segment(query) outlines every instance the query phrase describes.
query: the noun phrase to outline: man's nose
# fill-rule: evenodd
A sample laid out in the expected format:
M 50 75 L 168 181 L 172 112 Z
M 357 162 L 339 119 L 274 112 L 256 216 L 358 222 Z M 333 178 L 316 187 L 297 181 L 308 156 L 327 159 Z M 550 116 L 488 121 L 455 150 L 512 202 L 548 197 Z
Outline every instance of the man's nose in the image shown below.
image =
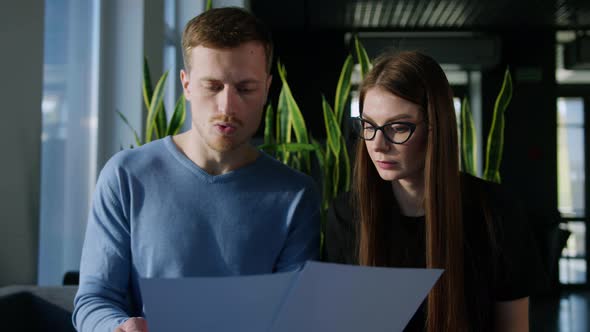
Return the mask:
M 234 114 L 234 107 L 236 102 L 237 94 L 234 88 L 228 85 L 225 85 L 223 90 L 218 94 L 218 112 L 228 115 Z

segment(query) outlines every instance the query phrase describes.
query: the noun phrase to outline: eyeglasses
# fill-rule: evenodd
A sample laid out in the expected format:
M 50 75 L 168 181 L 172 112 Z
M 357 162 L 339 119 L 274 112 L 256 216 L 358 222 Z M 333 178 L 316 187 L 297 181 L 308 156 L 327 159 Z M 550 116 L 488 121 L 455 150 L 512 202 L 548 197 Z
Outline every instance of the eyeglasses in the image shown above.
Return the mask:
M 410 139 L 416 128 L 417 124 L 409 122 L 400 122 L 396 121 L 390 122 L 378 127 L 366 120 L 360 117 L 352 118 L 353 124 L 353 128 L 360 138 L 369 141 L 375 138 L 377 131 L 381 130 L 387 141 L 396 144 L 402 144 L 406 142 Z

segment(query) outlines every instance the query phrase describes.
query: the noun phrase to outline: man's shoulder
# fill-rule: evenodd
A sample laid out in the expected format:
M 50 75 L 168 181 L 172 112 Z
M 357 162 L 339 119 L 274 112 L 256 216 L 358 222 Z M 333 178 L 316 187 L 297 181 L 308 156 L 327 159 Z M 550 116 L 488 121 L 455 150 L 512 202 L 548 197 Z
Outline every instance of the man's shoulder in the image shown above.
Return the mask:
M 270 181 L 275 181 L 283 183 L 308 184 L 312 185 L 315 183 L 312 177 L 283 163 L 269 155 L 261 151 L 262 164 L 265 165 L 258 170 Z
M 143 164 L 148 164 L 152 162 L 156 159 L 162 158 L 165 154 L 167 150 L 164 137 L 164 139 L 156 140 L 138 147 L 135 147 L 122 150 L 114 154 L 105 165 L 105 167 L 126 168 L 131 168 L 139 166 Z
M 132 175 L 136 176 L 141 174 L 147 170 L 152 170 L 162 164 L 172 159 L 167 155 L 165 143 L 163 139 L 145 144 L 141 146 L 122 150 L 114 154 L 104 165 L 100 173 L 100 178 L 119 178 L 122 176 L 126 177 Z

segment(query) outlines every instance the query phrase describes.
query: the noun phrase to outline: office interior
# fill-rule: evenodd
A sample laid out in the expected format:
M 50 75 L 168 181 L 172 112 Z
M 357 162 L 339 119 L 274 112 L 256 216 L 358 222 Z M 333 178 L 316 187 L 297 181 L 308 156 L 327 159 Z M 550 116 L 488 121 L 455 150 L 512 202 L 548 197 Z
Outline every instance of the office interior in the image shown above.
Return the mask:
M 321 104 L 322 95 L 333 101 L 343 61 L 354 52 L 354 38 L 362 42 L 371 58 L 388 49 L 410 49 L 424 51 L 441 63 L 454 91 L 457 110 L 464 102 L 470 105 L 476 127 L 478 171 L 482 175 L 487 135 L 491 126 L 494 104 L 508 69 L 513 81 L 513 96 L 505 115 L 504 149 L 501 167 L 502 183 L 520 198 L 528 213 L 528 219 L 545 275 L 538 276 L 530 302 L 531 331 L 589 331 L 590 296 L 588 218 L 590 183 L 590 136 L 585 133 L 590 107 L 590 2 L 577 0 L 476 1 L 472 0 L 236 0 L 212 2 L 214 7 L 237 6 L 248 8 L 271 27 L 275 44 L 274 78 L 268 102 L 276 104 L 281 85 L 275 65 L 279 59 L 288 72 L 288 81 L 312 135 L 320 140 L 326 140 Z M 172 110 L 181 90 L 178 73 L 182 66 L 180 39 L 184 23 L 205 9 L 206 0 L 23 0 L 0 4 L 0 58 L 2 118 L 0 131 L 3 157 L 0 166 L 0 290 L 0 312 L 7 317 L 23 314 L 21 310 L 48 310 L 38 315 L 71 314 L 69 297 L 73 297 L 88 210 L 97 175 L 111 155 L 135 143 L 133 133 L 118 113 L 123 114 L 134 129 L 141 133 L 146 114 L 141 92 L 144 61 L 147 57 L 153 80 L 169 70 L 165 101 L 166 108 Z M 346 115 L 359 114 L 355 90 L 359 84 L 353 73 L 353 91 Z M 15 299 L 15 291 L 32 295 Z M 262 128 L 253 140 L 261 143 Z M 35 294 L 46 297 L 40 303 Z

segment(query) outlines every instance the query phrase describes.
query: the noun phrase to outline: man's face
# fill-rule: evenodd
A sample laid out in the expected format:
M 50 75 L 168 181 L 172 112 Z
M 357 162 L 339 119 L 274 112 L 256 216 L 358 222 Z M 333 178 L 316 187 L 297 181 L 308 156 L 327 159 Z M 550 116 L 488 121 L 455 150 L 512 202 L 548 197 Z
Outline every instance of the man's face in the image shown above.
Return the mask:
M 259 42 L 248 42 L 234 48 L 218 49 L 199 46 L 192 49 L 190 62 L 191 66 L 190 72 L 181 71 L 181 79 L 186 99 L 191 103 L 192 121 L 192 129 L 206 147 L 218 152 L 228 152 L 247 146 L 250 139 L 255 133 L 259 126 L 271 79 L 266 70 L 266 60 L 264 47 Z

